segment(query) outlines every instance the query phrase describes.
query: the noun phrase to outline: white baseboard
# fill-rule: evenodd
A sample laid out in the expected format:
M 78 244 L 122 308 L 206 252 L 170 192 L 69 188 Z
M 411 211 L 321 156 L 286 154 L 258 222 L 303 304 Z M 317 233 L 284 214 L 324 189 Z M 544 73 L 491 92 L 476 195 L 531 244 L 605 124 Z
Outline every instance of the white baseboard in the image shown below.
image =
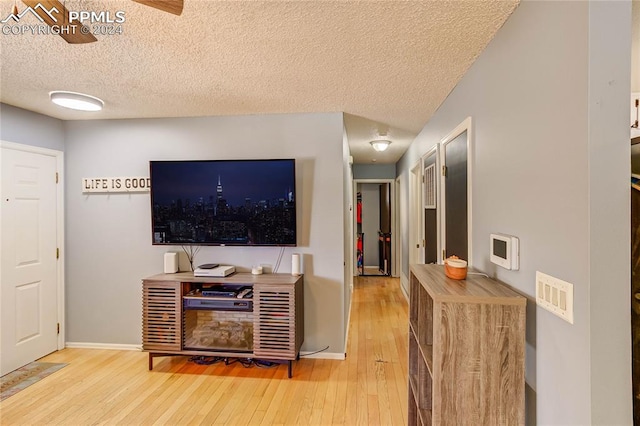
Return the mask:
M 409 289 L 409 280 L 407 276 L 403 273 L 401 273 L 400 281 L 401 287 L 401 289 L 408 302 L 409 300 L 409 293 L 408 295 Z
M 349 298 L 349 307 L 345 331 L 344 350 L 346 354 L 346 352 L 348 347 L 349 331 L 351 315 L 352 302 L 353 296 L 353 290 Z
M 139 351 L 143 350 L 142 349 L 141 345 L 126 344 L 104 343 L 78 342 L 66 342 L 65 347 L 70 348 L 95 349 L 120 350 Z
M 345 353 L 337 353 L 319 352 L 317 353 L 300 351 L 300 356 L 305 358 L 322 359 L 341 360 L 345 360 L 346 358 Z

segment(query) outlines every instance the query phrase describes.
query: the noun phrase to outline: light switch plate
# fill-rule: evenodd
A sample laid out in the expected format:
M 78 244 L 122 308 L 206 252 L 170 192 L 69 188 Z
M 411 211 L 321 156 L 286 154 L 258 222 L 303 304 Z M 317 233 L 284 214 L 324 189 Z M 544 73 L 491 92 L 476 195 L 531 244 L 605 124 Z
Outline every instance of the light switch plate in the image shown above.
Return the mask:
M 570 323 L 573 324 L 573 284 L 567 282 L 538 271 L 536 271 L 536 299 L 537 305 L 542 307 Z

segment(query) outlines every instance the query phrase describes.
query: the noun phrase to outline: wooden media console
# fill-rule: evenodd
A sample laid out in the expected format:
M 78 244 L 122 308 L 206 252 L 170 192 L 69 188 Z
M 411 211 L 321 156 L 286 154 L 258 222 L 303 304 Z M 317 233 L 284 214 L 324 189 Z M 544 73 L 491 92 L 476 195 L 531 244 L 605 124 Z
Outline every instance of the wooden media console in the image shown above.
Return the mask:
M 153 369 L 153 358 L 163 356 L 212 356 L 216 357 L 257 359 L 288 364 L 288 377 L 292 378 L 292 361 L 299 359 L 299 352 L 304 339 L 304 306 L 303 275 L 273 274 L 253 275 L 249 273 L 236 273 L 225 278 L 195 277 L 191 271 L 173 274 L 161 274 L 143 279 L 142 328 L 143 350 L 149 353 L 149 370 Z M 253 295 L 240 298 L 231 297 L 202 297 L 202 291 L 224 287 L 238 288 L 250 288 Z M 196 299 L 201 297 L 211 304 L 212 308 L 185 308 L 185 299 Z M 246 308 L 219 308 L 220 304 L 244 305 Z

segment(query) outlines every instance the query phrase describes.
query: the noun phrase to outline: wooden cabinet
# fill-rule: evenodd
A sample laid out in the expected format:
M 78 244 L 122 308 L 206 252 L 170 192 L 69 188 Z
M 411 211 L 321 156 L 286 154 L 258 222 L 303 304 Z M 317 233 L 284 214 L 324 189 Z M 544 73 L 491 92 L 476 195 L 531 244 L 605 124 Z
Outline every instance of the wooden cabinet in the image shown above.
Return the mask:
M 524 424 L 524 385 L 525 313 L 526 299 L 499 282 L 477 275 L 468 275 L 466 280 L 457 281 L 447 278 L 441 265 L 412 265 L 410 279 L 408 424 L 413 425 L 464 425 L 479 424 L 514 425 Z
M 180 273 L 176 274 L 160 274 L 143 280 L 142 338 L 143 350 L 149 352 L 149 369 L 153 369 L 153 357 L 176 355 L 193 355 L 226 357 L 257 358 L 288 363 L 290 378 L 292 374 L 292 361 L 298 359 L 300 349 L 304 340 L 304 305 L 303 276 L 294 276 L 287 274 L 276 274 L 254 275 L 247 273 L 238 273 L 222 278 L 212 278 L 194 277 L 192 273 Z M 186 344 L 188 328 L 190 340 L 194 337 L 193 323 L 204 318 L 207 323 L 203 328 L 211 329 L 216 321 L 206 321 L 207 315 L 197 315 L 199 319 L 194 318 L 193 312 L 184 308 L 183 298 L 195 290 L 226 285 L 252 287 L 253 295 L 250 299 L 244 298 L 237 303 L 253 302 L 253 310 L 240 312 L 231 320 L 244 323 L 252 332 L 243 344 L 251 341 L 252 347 L 241 350 L 234 348 L 225 349 L 215 348 L 194 348 L 193 342 Z M 225 310 L 212 308 L 206 312 L 210 314 L 218 313 L 234 315 Z

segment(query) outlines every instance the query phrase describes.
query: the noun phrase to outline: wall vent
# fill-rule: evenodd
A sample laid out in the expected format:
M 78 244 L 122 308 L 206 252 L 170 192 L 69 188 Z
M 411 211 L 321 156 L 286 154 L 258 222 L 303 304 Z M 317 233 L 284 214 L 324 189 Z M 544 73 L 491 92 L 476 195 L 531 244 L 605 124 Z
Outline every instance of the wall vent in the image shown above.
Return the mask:
M 436 209 L 436 200 L 437 190 L 436 171 L 435 164 L 432 164 L 425 168 L 424 175 L 424 185 L 425 189 L 424 206 L 425 209 Z

